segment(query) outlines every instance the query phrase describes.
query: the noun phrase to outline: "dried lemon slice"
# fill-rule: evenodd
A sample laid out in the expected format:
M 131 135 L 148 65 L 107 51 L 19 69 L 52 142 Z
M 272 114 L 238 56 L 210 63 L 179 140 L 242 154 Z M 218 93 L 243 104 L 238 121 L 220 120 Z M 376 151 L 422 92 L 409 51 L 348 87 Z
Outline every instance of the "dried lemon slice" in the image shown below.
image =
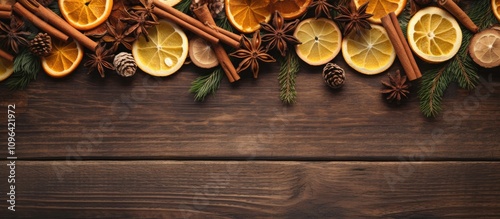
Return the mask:
M 311 65 L 321 65 L 325 64 L 334 58 L 339 53 L 341 46 L 341 33 L 339 27 L 331 20 L 324 18 L 314 19 L 316 18 L 309 18 L 299 23 L 293 35 L 302 43 L 296 46 L 297 55 L 305 62 Z
M 192 62 L 197 66 L 201 68 L 211 68 L 217 66 L 219 63 L 214 51 L 211 45 L 203 39 L 199 37 L 193 37 L 193 38 L 189 40 L 189 56 Z
M 488 29 L 478 33 L 471 39 L 471 43 L 469 45 L 469 51 L 472 58 L 477 64 L 483 67 L 488 68 L 492 68 L 500 65 L 500 30 L 494 29 Z
M 417 12 L 410 20 L 408 24 L 407 34 L 409 45 L 415 53 L 418 56 L 423 60 L 432 63 L 436 63 L 443 62 L 452 58 L 458 51 L 461 45 L 462 39 L 462 32 L 458 23 L 452 15 L 440 8 L 436 7 L 427 7 Z
M 187 37 L 182 29 L 176 25 L 166 20 L 159 20 L 159 24 L 148 29 L 149 37 L 149 41 L 147 41 L 145 37 L 141 35 L 138 40 L 135 41 L 132 47 L 132 53 L 138 67 L 145 72 L 154 76 L 167 76 L 176 72 L 184 63 L 188 54 L 188 41 Z
M 356 32 L 351 32 L 342 42 L 342 54 L 347 64 L 357 71 L 364 74 L 371 75 L 380 73 L 388 69 L 394 62 L 396 54 L 392 44 L 385 29 L 379 25 L 373 25 L 370 30 L 364 28 L 359 36 Z

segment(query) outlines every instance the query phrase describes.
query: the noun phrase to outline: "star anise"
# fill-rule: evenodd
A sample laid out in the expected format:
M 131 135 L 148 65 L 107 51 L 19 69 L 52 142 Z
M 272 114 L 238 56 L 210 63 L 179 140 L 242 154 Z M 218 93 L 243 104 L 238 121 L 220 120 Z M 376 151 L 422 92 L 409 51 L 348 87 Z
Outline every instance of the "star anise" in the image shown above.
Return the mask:
M 328 3 L 328 0 L 314 0 L 309 6 L 309 8 L 315 8 L 315 17 L 316 19 L 320 17 L 323 13 L 324 14 L 330 19 L 332 19 L 331 13 L 330 12 L 333 7 L 334 9 L 334 6 L 332 4 Z
M 102 38 L 103 41 L 107 43 L 112 43 L 112 51 L 116 51 L 120 45 L 121 44 L 122 45 L 129 50 L 132 50 L 132 45 L 131 45 L 135 40 L 135 38 L 125 34 L 127 25 L 123 22 L 115 18 L 114 22 L 110 22 L 110 20 L 106 21 L 106 25 L 107 33 Z
M 336 8 L 341 14 L 334 18 L 339 22 L 344 23 L 344 36 L 347 36 L 354 29 L 358 35 L 360 34 L 362 29 L 371 29 L 370 23 L 367 19 L 374 15 L 366 13 L 366 11 L 369 2 L 367 2 L 362 5 L 356 10 L 355 9 L 351 10 L 344 6 L 340 5 Z
M 27 31 L 23 31 L 24 23 L 19 19 L 14 16 L 13 15 L 10 21 L 10 24 L 8 25 L 2 22 L 0 22 L 0 41 L 3 41 L 13 52 L 17 54 L 19 51 L 21 46 L 27 46 L 30 42 L 25 38 L 31 34 Z
M 230 54 L 232 56 L 238 58 L 243 59 L 237 68 L 238 73 L 250 67 L 252 71 L 254 78 L 258 78 L 259 69 L 259 65 L 258 60 L 265 62 L 274 62 L 276 61 L 273 57 L 268 54 L 266 49 L 262 46 L 262 42 L 259 29 L 253 35 L 251 40 L 244 36 L 242 38 L 240 44 L 240 49 Z
M 158 20 L 157 16 L 153 12 L 155 5 L 153 4 L 153 0 L 140 0 L 141 5 L 136 5 L 131 7 L 131 9 L 136 11 L 145 12 L 148 17 L 151 17 L 154 22 L 158 22 Z
M 275 11 L 273 20 L 272 21 L 272 26 L 267 23 L 261 23 L 261 28 L 270 33 L 262 35 L 262 42 L 268 42 L 267 50 L 273 49 L 273 48 L 277 47 L 281 55 L 285 56 L 288 48 L 288 44 L 295 45 L 301 42 L 293 35 L 293 31 L 298 24 L 299 20 L 297 18 L 294 22 L 285 23 L 283 18 L 280 12 Z
M 146 41 L 149 41 L 149 38 L 147 30 L 148 28 L 158 24 L 159 23 L 149 19 L 149 17 L 146 12 L 142 11 L 131 11 L 128 13 L 128 17 L 122 18 L 121 21 L 125 22 L 131 25 L 127 31 L 126 30 L 125 35 L 128 35 L 134 32 L 137 39 L 141 34 L 145 37 Z
M 84 65 L 85 67 L 89 67 L 89 74 L 97 69 L 98 72 L 104 79 L 105 75 L 105 68 L 109 69 L 110 70 L 115 70 L 115 67 L 111 64 L 109 60 L 113 58 L 115 54 L 112 54 L 112 50 L 110 50 L 106 49 L 105 45 L 101 44 L 99 44 L 96 49 L 95 54 L 87 54 L 87 55 L 89 59 Z
M 390 102 L 393 102 L 395 99 L 398 104 L 399 104 L 403 97 L 404 99 L 408 98 L 407 95 L 409 92 L 408 87 L 409 89 L 409 85 L 407 82 L 407 77 L 405 76 L 401 76 L 400 72 L 401 71 L 397 70 L 394 75 L 388 74 L 389 81 L 381 81 L 382 83 L 386 88 L 380 92 L 387 95 L 386 99 Z

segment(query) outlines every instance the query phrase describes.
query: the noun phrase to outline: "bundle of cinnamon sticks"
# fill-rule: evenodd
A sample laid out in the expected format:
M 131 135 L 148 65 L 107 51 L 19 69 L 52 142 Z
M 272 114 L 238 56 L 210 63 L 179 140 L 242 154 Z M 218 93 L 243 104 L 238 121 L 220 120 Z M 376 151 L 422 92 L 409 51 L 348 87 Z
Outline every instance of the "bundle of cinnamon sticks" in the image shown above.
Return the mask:
M 183 28 L 189 31 L 211 43 L 218 60 L 230 82 L 238 81 L 240 78 L 235 69 L 226 52 L 220 43 L 223 43 L 234 48 L 239 48 L 240 44 L 241 36 L 221 28 L 216 25 L 206 5 L 202 5 L 193 11 L 195 13 L 199 20 L 198 20 L 183 13 L 168 5 L 163 3 L 158 0 L 154 0 L 155 7 L 153 12 L 158 16 L 169 20 L 177 24 Z
M 67 41 L 70 37 L 92 51 L 96 51 L 97 43 L 73 27 L 62 18 L 49 9 L 41 5 L 35 0 L 19 0 L 12 6 L 12 10 L 19 14 L 31 22 L 36 26 L 42 30 L 46 32 L 53 37 L 63 41 Z
M 7 4 L 0 4 L 0 19 L 9 19 L 12 13 L 12 6 Z
M 387 15 L 381 18 L 382 24 L 386 30 L 390 40 L 396 52 L 396 54 L 407 76 L 410 81 L 416 80 L 422 76 L 415 59 L 411 50 L 403 34 L 402 30 L 400 26 L 397 18 L 394 12 L 392 12 Z

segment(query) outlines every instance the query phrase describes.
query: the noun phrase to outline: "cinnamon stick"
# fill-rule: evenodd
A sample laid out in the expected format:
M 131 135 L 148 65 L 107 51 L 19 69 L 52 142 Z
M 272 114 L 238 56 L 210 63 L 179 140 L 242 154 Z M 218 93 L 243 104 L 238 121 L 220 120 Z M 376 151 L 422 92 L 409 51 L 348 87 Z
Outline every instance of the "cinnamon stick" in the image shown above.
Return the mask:
M 238 35 L 234 33 L 222 28 L 218 26 L 215 26 L 215 29 L 219 32 L 220 32 L 225 35 L 237 41 L 238 42 L 240 42 L 242 37 L 241 35 Z
M 0 11 L 12 11 L 12 5 L 6 4 L 0 4 Z
M 396 54 L 409 80 L 411 81 L 416 79 L 416 75 L 404 48 L 401 41 L 400 41 L 396 30 L 392 22 L 390 17 L 387 15 L 383 17 L 382 16 L 381 21 L 383 26 L 386 30 L 388 34 L 390 40 L 396 52 Z
M 452 0 L 438 0 L 438 4 L 444 8 L 449 12 L 460 22 L 468 29 L 474 33 L 478 33 L 479 29 L 465 12 Z
M 201 22 L 192 17 L 181 12 L 172 7 L 171 6 L 161 2 L 158 0 L 154 0 L 153 3 L 154 3 L 156 7 L 154 8 L 158 8 L 190 24 L 211 35 L 217 38 L 222 42 L 234 48 L 239 48 L 239 41 L 237 41 L 230 37 L 207 26 L 206 26 Z
M 412 52 L 405 38 L 398 20 L 397 17 L 394 12 L 390 12 L 392 13 L 389 13 L 389 18 L 390 16 L 393 26 L 394 26 L 399 38 L 399 40 L 402 44 L 404 48 L 405 52 L 409 59 L 411 65 L 414 71 L 416 79 L 423 77 L 422 76 L 421 71 L 420 71 Z M 409 78 L 410 81 L 415 79 L 413 79 Z
M 59 30 L 73 38 L 76 41 L 90 50 L 95 52 L 97 46 L 97 42 L 92 40 L 76 29 L 69 24 L 62 18 L 60 17 L 52 11 L 39 4 L 36 0 L 19 0 L 20 3 L 33 13 L 45 20 Z
M 13 62 L 14 60 L 14 56 L 1 49 L 0 50 L 0 57 L 1 57 L 8 60 L 8 61 Z
M 3 19 L 7 19 L 11 18 L 11 14 L 13 14 L 9 11 L 0 11 L 0 18 Z
M 153 12 L 155 14 L 160 17 L 170 20 L 175 23 L 179 25 L 189 31 L 211 43 L 218 43 L 219 39 L 205 32 L 193 25 L 173 15 L 162 10 L 157 7 L 154 7 Z
M 36 26 L 53 37 L 63 41 L 67 41 L 70 37 L 50 25 L 44 21 L 39 18 L 28 10 L 18 2 L 16 2 L 12 7 L 14 11 L 20 15 L 28 20 Z
M 224 71 L 230 82 L 238 81 L 240 78 L 236 71 L 236 70 L 230 59 L 228 55 L 220 43 L 212 43 L 212 47 L 214 50 L 215 54 L 219 61 L 219 63 Z M 206 4 L 204 4 L 199 7 L 193 9 L 193 12 L 199 20 L 205 23 L 214 27 L 216 26 L 215 22 Z

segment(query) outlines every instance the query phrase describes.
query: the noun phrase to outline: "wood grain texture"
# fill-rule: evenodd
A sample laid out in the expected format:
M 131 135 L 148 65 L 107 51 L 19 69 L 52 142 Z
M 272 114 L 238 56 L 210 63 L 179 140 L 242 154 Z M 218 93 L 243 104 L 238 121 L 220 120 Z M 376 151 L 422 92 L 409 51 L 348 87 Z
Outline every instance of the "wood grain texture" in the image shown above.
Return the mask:
M 7 214 L 5 201 L 0 204 L 1 218 L 31 218 L 35 215 L 39 218 L 239 218 L 496 218 L 500 217 L 500 163 L 495 162 L 297 162 L 241 161 L 237 162 L 201 161 L 83 161 L 68 162 L 61 161 L 19 161 L 16 168 L 17 208 L 15 214 Z M 0 168 L 0 175 L 7 175 L 6 168 Z M 7 183 L 1 179 L 0 186 L 4 187 Z
M 241 81 L 233 85 L 224 80 L 218 93 L 203 103 L 195 102 L 188 90 L 199 69 L 186 67 L 172 77 L 164 78 L 155 78 L 139 73 L 129 80 L 110 74 L 103 80 L 95 74 L 88 75 L 81 69 L 63 80 L 56 80 L 43 75 L 26 90 L 19 93 L 8 93 L 0 102 L 3 108 L 8 103 L 21 101 L 17 122 L 18 146 L 19 157 L 25 159 L 65 159 L 72 156 L 81 159 L 249 159 L 306 160 L 310 159 L 331 160 L 399 160 L 399 157 L 424 156 L 426 160 L 457 160 L 461 159 L 496 160 L 500 158 L 499 136 L 500 128 L 500 76 L 489 73 L 482 74 L 483 83 L 479 84 L 478 90 L 469 92 L 450 86 L 443 103 L 444 112 L 436 119 L 427 119 L 420 113 L 415 90 L 407 104 L 397 107 L 386 104 L 379 92 L 384 74 L 369 77 L 353 72 L 347 65 L 347 83 L 341 91 L 332 91 L 323 82 L 320 74 L 321 68 L 303 68 L 297 79 L 298 102 L 292 106 L 284 106 L 279 100 L 279 86 L 277 80 L 277 65 L 266 65 L 256 81 L 245 73 Z M 1 135 L 0 142 L 5 142 L 5 136 Z M 2 86 L 2 97 L 7 90 Z M 7 123 L 3 118 L 0 124 Z

